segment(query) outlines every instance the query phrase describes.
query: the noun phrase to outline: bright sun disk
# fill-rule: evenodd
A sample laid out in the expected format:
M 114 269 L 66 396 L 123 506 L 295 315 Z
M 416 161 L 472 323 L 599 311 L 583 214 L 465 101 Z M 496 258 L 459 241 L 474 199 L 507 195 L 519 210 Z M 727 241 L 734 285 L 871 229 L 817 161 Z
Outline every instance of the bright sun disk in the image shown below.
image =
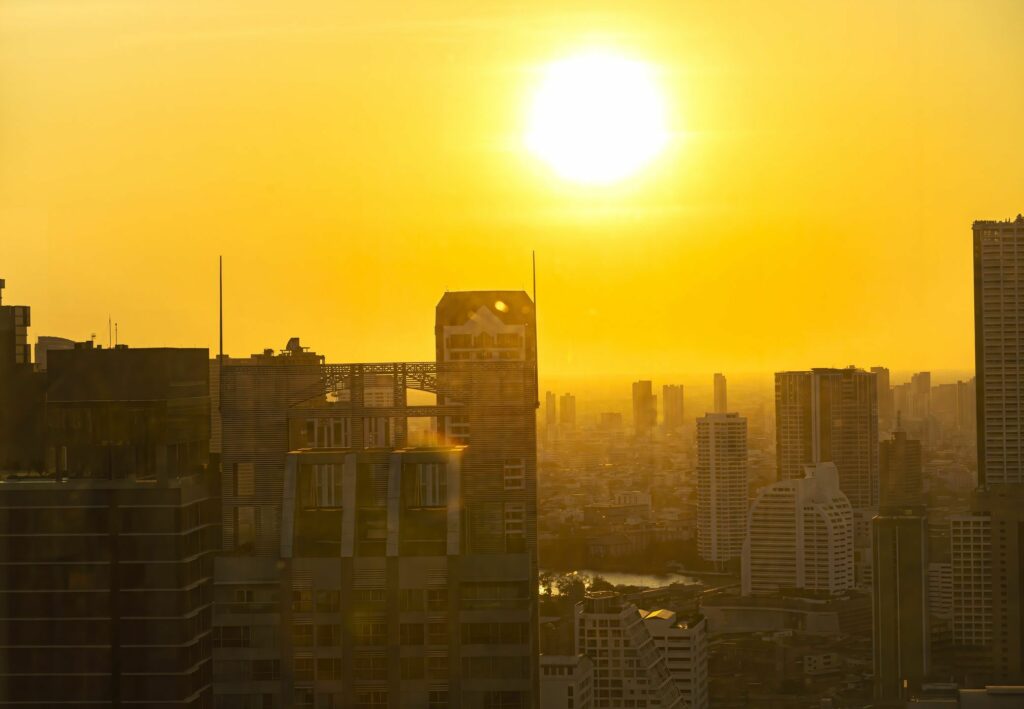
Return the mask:
M 590 184 L 609 184 L 628 177 L 650 162 L 664 149 L 669 139 L 663 97 L 649 65 L 619 55 L 602 52 L 591 52 L 574 56 L 549 65 L 533 99 L 525 139 L 526 148 L 562 177 L 575 182 Z

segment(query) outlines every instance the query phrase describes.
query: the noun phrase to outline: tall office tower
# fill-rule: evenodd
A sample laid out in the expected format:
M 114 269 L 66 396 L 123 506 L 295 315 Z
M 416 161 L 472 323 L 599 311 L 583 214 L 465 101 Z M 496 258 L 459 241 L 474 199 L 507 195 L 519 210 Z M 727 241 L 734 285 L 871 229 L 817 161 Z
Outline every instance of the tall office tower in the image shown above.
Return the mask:
M 909 420 L 913 418 L 913 388 L 911 382 L 909 382 L 892 387 L 895 414 L 896 420 L 900 420 L 905 423 Z
M 30 346 L 28 342 L 28 329 L 31 323 L 31 310 L 29 306 L 10 306 L 1 304 L 5 282 L 0 278 L 0 470 L 36 470 L 42 465 L 42 412 L 45 377 L 33 371 Z
M 805 467 L 805 477 L 779 481 L 761 489 L 750 509 L 742 556 L 742 595 L 772 593 L 787 589 L 804 589 L 838 593 L 855 587 L 853 510 L 845 494 L 840 490 L 837 467 L 829 462 Z
M 565 393 L 560 398 L 560 406 L 559 425 L 563 431 L 569 432 L 575 430 L 576 424 L 576 398 L 573 394 Z
M 632 384 L 632 392 L 634 432 L 637 437 L 650 437 L 657 422 L 657 400 L 653 393 L 651 381 L 641 380 Z
M 977 432 L 977 410 L 976 387 L 976 379 L 972 377 L 969 381 L 957 381 L 957 425 L 960 430 L 974 436 Z
M 728 413 L 727 388 L 727 380 L 723 373 L 714 373 L 714 397 L 713 401 L 714 409 L 714 413 Z
M 838 470 L 840 486 L 854 508 L 878 508 L 878 443 L 877 388 L 874 374 L 852 367 L 844 369 L 814 369 L 810 371 L 779 372 L 775 374 L 777 464 L 779 479 L 784 480 L 803 477 L 805 465 L 832 461 Z
M 553 655 L 545 654 L 540 656 L 540 706 L 544 709 L 593 709 L 594 696 L 593 662 L 584 655 Z
M 682 696 L 683 706 L 687 709 L 709 709 L 708 669 L 708 643 L 706 618 L 700 617 L 685 621 L 678 620 L 676 612 L 667 610 L 647 611 L 640 611 L 647 629 L 665 660 L 670 676 Z
M 893 394 L 890 381 L 890 370 L 885 367 L 877 366 L 870 368 L 870 372 L 874 374 L 876 379 L 876 395 L 878 411 L 879 424 L 881 428 L 887 430 L 891 428 L 895 421 Z
M 664 415 L 663 416 L 663 422 L 664 428 L 668 431 L 679 431 L 684 425 L 684 387 L 681 385 L 664 385 L 662 398 Z
M 930 650 L 928 607 L 927 519 L 923 507 L 888 507 L 872 520 L 872 540 L 873 654 L 875 699 L 885 702 L 905 702 L 918 691 L 929 670 Z
M 880 492 L 880 504 L 882 508 L 891 507 L 907 507 L 924 506 L 921 441 L 908 439 L 905 431 L 897 430 L 892 433 L 891 440 L 883 441 L 879 444 Z
M 0 485 L 0 706 L 153 707 L 212 707 L 210 679 L 213 556 L 219 544 L 219 508 L 210 488 L 205 464 L 209 422 L 205 350 L 146 349 L 118 350 L 83 349 L 50 353 L 46 437 L 52 474 L 10 475 Z
M 666 660 L 637 608 L 615 592 L 604 591 L 589 594 L 575 606 L 575 632 L 577 652 L 587 656 L 594 662 L 594 709 L 608 709 L 631 706 L 658 709 L 683 708 L 683 699 L 668 669 Z
M 316 397 L 324 377 L 323 357 L 304 349 L 296 338 L 292 338 L 285 349 L 277 355 L 271 348 L 245 359 L 219 358 L 220 398 L 219 405 L 221 437 L 221 488 L 223 519 L 223 550 L 234 553 L 254 553 L 267 557 L 276 557 L 278 553 L 284 462 L 289 446 L 287 421 L 289 411 L 301 403 Z M 341 443 L 344 431 L 326 426 L 310 431 L 311 443 L 327 445 L 337 437 Z
M 741 556 L 746 530 L 748 503 L 747 420 L 735 413 L 727 414 L 711 413 L 697 420 L 698 549 L 702 559 L 722 565 Z
M 973 648 L 977 654 L 987 654 L 986 649 L 992 641 L 992 612 L 991 573 L 992 560 L 991 539 L 991 517 L 983 514 L 968 514 L 951 517 L 950 522 L 950 561 L 953 583 L 952 608 L 952 640 L 958 646 Z
M 1019 215 L 1013 222 L 978 221 L 973 224 L 978 474 L 977 512 L 989 518 L 990 575 L 982 580 L 989 592 L 992 634 L 990 641 L 992 678 L 1001 683 L 1024 681 L 1024 643 L 1021 578 L 1024 573 L 1024 541 L 1020 538 L 1024 512 L 1024 334 L 1024 312 L 1016 305 L 1024 296 L 1024 271 L 1019 265 L 1024 257 L 1024 216 Z
M 282 393 L 260 408 L 269 436 L 282 427 L 285 445 L 278 458 L 280 491 L 263 505 L 280 510 L 273 553 L 235 554 L 218 558 L 216 588 L 214 691 L 223 706 L 355 706 L 484 708 L 498 706 L 534 709 L 538 700 L 536 512 L 536 333 L 532 301 L 521 291 L 446 293 L 435 310 L 436 360 L 432 362 L 329 364 L 266 363 L 266 390 Z M 259 481 L 243 468 L 235 483 L 240 501 L 258 490 Z M 224 418 L 224 450 L 234 450 L 228 416 Z M 251 366 L 224 367 L 226 402 L 228 375 Z
M 911 382 L 911 386 L 910 417 L 916 419 L 923 420 L 928 418 L 931 413 L 931 407 L 930 403 L 931 393 L 931 376 L 930 372 L 920 372 L 912 375 Z
M 547 440 L 551 441 L 557 438 L 558 419 L 557 406 L 558 398 L 556 392 L 547 391 L 545 394 L 545 436 Z

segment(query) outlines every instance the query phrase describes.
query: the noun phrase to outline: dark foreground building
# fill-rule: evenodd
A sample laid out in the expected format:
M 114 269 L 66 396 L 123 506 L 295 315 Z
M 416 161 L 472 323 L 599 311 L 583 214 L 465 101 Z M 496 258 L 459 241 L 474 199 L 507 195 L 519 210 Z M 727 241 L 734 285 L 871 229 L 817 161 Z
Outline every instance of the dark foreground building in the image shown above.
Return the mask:
M 99 350 L 84 346 L 76 350 L 51 353 L 46 449 L 49 472 L 7 474 L 0 482 L 0 707 L 212 707 L 211 646 L 213 556 L 220 541 L 219 504 L 208 488 L 209 403 L 206 350 Z
M 331 364 L 293 343 L 283 351 L 222 363 L 221 414 L 223 423 L 225 554 L 216 560 L 214 676 L 216 706 L 225 709 L 315 708 L 532 709 L 538 701 L 536 510 L 536 335 L 533 304 L 523 292 L 487 291 L 446 293 L 435 310 L 436 360 L 429 362 Z

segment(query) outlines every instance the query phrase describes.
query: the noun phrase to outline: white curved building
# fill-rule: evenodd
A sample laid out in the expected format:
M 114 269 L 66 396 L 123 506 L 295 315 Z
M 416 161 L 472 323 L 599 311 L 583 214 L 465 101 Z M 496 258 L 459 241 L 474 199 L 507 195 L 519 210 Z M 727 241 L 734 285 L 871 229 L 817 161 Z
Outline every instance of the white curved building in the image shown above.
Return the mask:
M 743 595 L 771 593 L 786 589 L 818 590 L 836 593 L 855 587 L 853 511 L 849 501 L 840 489 L 837 468 L 832 462 L 805 466 L 805 478 L 780 481 L 761 489 L 749 512 L 747 534 L 743 545 L 742 589 Z

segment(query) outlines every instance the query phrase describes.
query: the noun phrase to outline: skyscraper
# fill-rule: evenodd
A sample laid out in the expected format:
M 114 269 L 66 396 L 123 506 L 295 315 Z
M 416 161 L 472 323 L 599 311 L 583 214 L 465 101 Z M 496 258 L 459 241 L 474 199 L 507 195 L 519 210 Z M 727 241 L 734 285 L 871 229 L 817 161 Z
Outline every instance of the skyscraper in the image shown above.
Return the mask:
M 805 477 L 779 481 L 761 489 L 750 508 L 742 562 L 742 591 L 744 595 L 776 592 L 787 589 L 806 589 L 837 593 L 855 587 L 853 511 L 847 498 L 840 489 L 837 467 L 829 462 L 805 467 Z
M 884 701 L 905 701 L 918 691 L 929 670 L 930 650 L 928 623 L 928 607 L 927 520 L 922 507 L 898 508 L 886 508 L 872 520 L 873 622 L 873 661 L 876 699 Z
M 559 426 L 563 432 L 570 432 L 576 429 L 576 397 L 569 393 L 565 393 L 560 398 Z
M 651 380 L 642 380 L 633 383 L 632 388 L 633 416 L 634 432 L 637 437 L 650 437 L 657 422 L 657 400 L 653 393 Z
M 990 572 L 978 574 L 974 580 L 981 583 L 981 609 L 991 608 L 989 616 L 978 621 L 992 630 L 989 637 L 980 633 L 975 637 L 986 642 L 990 651 L 992 677 L 1001 682 L 1020 682 L 1024 677 L 1024 617 L 1021 612 L 1024 541 L 1021 537 L 1024 526 L 1024 350 L 1024 311 L 1017 306 L 1024 294 L 1024 215 L 1012 221 L 976 221 L 973 226 L 978 475 L 975 522 L 970 528 L 988 533 L 988 543 L 977 546 L 989 552 Z M 953 552 L 954 587 L 960 582 L 957 575 L 966 571 Z M 954 599 L 954 636 L 957 632 L 957 620 L 964 620 Z
M 0 485 L 0 706 L 163 706 L 173 709 L 211 707 L 211 633 L 213 557 L 220 543 L 219 512 L 207 463 L 209 408 L 206 349 L 94 349 L 87 342 L 80 349 L 50 353 L 46 415 L 47 475 L 10 475 Z
M 740 557 L 746 530 L 748 502 L 747 420 L 735 413 L 727 414 L 711 413 L 697 420 L 698 551 L 703 559 L 721 565 Z
M 548 441 L 554 440 L 557 436 L 558 421 L 557 406 L 558 397 L 556 393 L 548 390 L 545 394 L 545 436 Z
M 890 380 L 890 370 L 885 367 L 878 366 L 871 367 L 870 371 L 875 375 L 876 381 L 877 398 L 879 425 L 882 429 L 886 430 L 890 429 L 893 424 L 895 419 L 893 395 Z
M 215 647 L 215 692 L 226 707 L 267 698 L 275 706 L 510 707 L 532 709 L 538 702 L 536 510 L 536 334 L 532 302 L 522 291 L 447 292 L 436 307 L 436 360 L 432 362 L 329 364 L 318 360 L 264 365 L 265 383 L 250 382 L 250 390 L 277 394 L 255 409 L 277 456 L 281 492 L 259 505 L 281 511 L 271 554 L 259 545 L 218 560 Z M 244 471 L 232 507 L 258 492 L 259 479 Z M 225 410 L 224 446 L 227 453 L 233 429 L 248 436 L 251 424 L 234 429 Z M 415 403 L 414 392 L 434 394 L 437 403 Z M 231 415 L 242 420 L 252 415 L 240 404 Z M 269 537 L 258 525 L 256 539 Z M 225 384 L 234 367 L 224 367 Z M 276 441 L 284 435 L 284 453 Z
M 880 507 L 908 507 L 923 506 L 922 454 L 920 441 L 908 439 L 906 432 L 898 430 L 893 432 L 890 440 L 882 441 L 879 446 L 880 488 Z
M 664 385 L 662 398 L 663 402 L 663 422 L 664 428 L 668 431 L 678 431 L 684 426 L 684 387 L 681 385 Z
M 912 375 L 911 382 L 911 397 L 909 417 L 919 420 L 927 420 L 931 413 L 931 376 L 930 372 L 919 372 Z
M 878 439 L 877 388 L 874 374 L 852 367 L 844 369 L 814 369 L 810 371 L 779 372 L 775 374 L 777 467 L 780 480 L 803 477 L 805 465 L 832 461 L 838 470 L 840 486 L 854 508 L 878 508 Z
M 727 388 L 727 380 L 723 373 L 714 373 L 714 397 L 713 401 L 714 409 L 714 413 L 728 413 Z

